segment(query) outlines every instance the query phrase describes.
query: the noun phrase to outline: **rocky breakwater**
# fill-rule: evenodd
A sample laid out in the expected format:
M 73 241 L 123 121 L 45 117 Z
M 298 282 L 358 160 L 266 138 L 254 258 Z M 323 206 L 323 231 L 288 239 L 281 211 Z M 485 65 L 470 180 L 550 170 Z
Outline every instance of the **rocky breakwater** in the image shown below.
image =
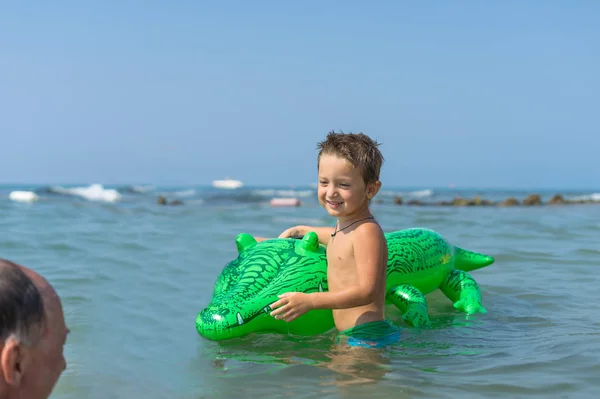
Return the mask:
M 600 204 L 600 200 L 587 199 L 585 200 L 573 200 L 565 199 L 563 195 L 559 194 L 552 196 L 549 200 L 544 202 L 540 194 L 531 194 L 520 200 L 514 197 L 509 197 L 501 201 L 493 201 L 481 198 L 479 195 L 472 198 L 455 197 L 452 201 L 438 201 L 430 202 L 413 199 L 405 202 L 401 196 L 396 196 L 393 201 L 394 204 L 401 205 L 424 206 L 499 206 L 503 207 L 520 206 L 564 205 L 575 204 Z

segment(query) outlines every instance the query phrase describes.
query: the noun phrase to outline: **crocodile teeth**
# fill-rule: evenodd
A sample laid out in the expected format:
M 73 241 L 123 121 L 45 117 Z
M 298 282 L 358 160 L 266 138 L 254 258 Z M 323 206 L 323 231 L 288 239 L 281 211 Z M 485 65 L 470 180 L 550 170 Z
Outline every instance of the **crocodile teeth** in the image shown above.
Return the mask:
M 323 288 L 321 283 L 320 282 L 318 288 L 319 292 L 323 292 Z
M 240 313 L 238 311 L 237 316 L 237 320 L 240 325 L 244 323 L 244 321 Z
M 269 306 L 265 306 L 263 309 L 264 312 L 268 314 L 270 311 Z

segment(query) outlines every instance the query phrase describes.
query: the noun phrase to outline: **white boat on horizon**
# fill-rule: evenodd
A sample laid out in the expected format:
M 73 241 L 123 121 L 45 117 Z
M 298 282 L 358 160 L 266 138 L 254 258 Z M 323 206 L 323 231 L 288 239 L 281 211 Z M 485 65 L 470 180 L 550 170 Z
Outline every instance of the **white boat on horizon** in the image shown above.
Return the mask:
M 226 179 L 218 180 L 213 180 L 212 182 L 212 186 L 216 188 L 231 189 L 235 189 L 243 187 L 243 182 L 229 178 L 224 178 Z

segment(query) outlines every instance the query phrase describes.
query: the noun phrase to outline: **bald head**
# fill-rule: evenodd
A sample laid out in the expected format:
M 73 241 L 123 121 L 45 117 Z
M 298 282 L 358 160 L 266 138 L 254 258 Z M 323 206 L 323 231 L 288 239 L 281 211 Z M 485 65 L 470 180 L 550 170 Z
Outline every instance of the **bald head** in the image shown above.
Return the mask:
M 45 317 L 44 300 L 40 288 L 47 290 L 48 283 L 43 284 L 38 287 L 33 277 L 42 284 L 43 278 L 30 270 L 6 260 L 0 260 L 0 340 L 4 341 L 11 336 L 26 344 L 31 344 L 38 338 Z
M 15 265 L 20 268 L 23 272 L 33 283 L 37 288 L 41 295 L 46 306 L 47 307 L 55 307 L 56 305 L 60 305 L 60 300 L 55 290 L 47 280 L 42 276 L 36 272 L 28 268 L 21 265 Z
M 0 342 L 0 399 L 26 398 L 37 399 L 47 399 L 66 365 L 63 353 L 63 348 L 69 331 L 65 324 L 61 303 L 57 293 L 46 279 L 36 272 L 28 268 L 0 258 L 0 333 L 2 334 Z

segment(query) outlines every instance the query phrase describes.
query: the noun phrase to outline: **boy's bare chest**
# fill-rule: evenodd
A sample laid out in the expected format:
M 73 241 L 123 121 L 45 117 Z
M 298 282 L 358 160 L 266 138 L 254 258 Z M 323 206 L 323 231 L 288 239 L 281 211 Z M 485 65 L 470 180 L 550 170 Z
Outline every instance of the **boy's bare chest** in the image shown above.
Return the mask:
M 336 240 L 328 245 L 327 252 L 327 256 L 328 268 L 341 268 L 350 267 L 354 266 L 354 258 L 353 247 L 351 242 L 348 238 L 344 239 L 340 239 L 341 238 L 336 238 Z
M 340 237 L 336 237 L 335 242 L 328 245 L 327 254 L 327 270 L 329 289 L 331 291 L 338 291 L 344 287 L 354 283 L 356 279 L 356 266 L 352 243 L 348 240 L 341 240 Z

